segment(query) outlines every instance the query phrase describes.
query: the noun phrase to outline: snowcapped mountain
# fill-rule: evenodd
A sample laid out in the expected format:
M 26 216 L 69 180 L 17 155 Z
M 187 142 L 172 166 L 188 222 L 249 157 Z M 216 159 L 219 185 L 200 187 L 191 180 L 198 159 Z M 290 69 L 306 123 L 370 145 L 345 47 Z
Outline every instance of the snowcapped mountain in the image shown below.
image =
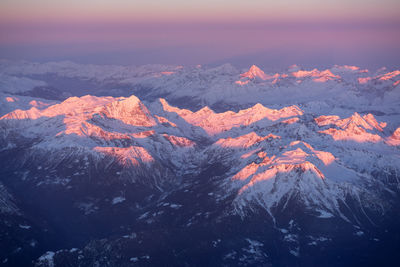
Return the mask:
M 197 109 L 207 106 L 218 112 L 229 110 L 237 111 L 254 105 L 258 103 L 271 107 L 303 104 L 318 101 L 328 104 L 333 107 L 339 101 L 342 107 L 347 107 L 351 109 L 354 102 L 359 106 L 377 106 L 383 108 L 383 103 L 390 103 L 392 107 L 399 99 L 399 82 L 400 76 L 398 70 L 388 70 L 382 69 L 375 72 L 353 66 L 336 66 L 323 70 L 314 69 L 306 70 L 298 66 L 289 69 L 278 73 L 266 73 L 255 65 L 242 72 L 229 64 L 216 67 L 207 67 L 199 66 L 193 67 L 150 65 L 135 67 L 83 65 L 69 62 L 32 63 L 28 62 L 0 61 L 1 74 L 5 77 L 0 91 L 8 93 L 16 92 L 20 95 L 49 98 L 53 100 L 63 100 L 71 96 L 82 96 L 88 94 L 100 96 L 123 96 L 128 97 L 134 94 L 142 100 L 151 102 L 160 97 L 164 98 L 171 103 L 184 108 Z M 9 85 L 19 83 L 17 92 Z
M 32 85 L 26 86 L 25 92 L 2 89 L 0 127 L 0 215 L 4 220 L 0 230 L 3 251 L 0 256 L 12 265 L 36 260 L 37 266 L 60 265 L 73 261 L 81 265 L 108 264 L 126 266 L 131 264 L 160 265 L 167 260 L 174 264 L 201 265 L 240 265 L 261 264 L 290 265 L 316 263 L 327 266 L 333 257 L 328 250 L 340 250 L 341 244 L 346 243 L 351 253 L 341 260 L 344 265 L 378 259 L 371 256 L 371 251 L 385 255 L 396 250 L 398 246 L 387 249 L 388 244 L 398 243 L 398 230 L 400 154 L 400 119 L 398 82 L 400 75 L 399 71 L 384 71 L 373 74 L 354 66 L 335 66 L 326 70 L 303 70 L 297 66 L 291 66 L 286 73 L 267 74 L 255 65 L 242 73 L 229 64 L 214 68 L 169 66 L 130 67 L 83 65 L 67 62 L 43 64 L 1 61 L 0 68 L 4 76 L 22 75 L 23 83 L 28 79 L 40 81 L 40 85 L 55 89 L 60 81 L 77 80 L 76 86 L 91 85 L 94 95 L 72 96 L 62 100 L 52 100 L 34 97 Z M 199 250 L 215 255 L 215 260 L 196 257 Z M 187 235 L 198 236 L 198 245 L 187 241 Z M 75 91 L 59 89 L 65 96 Z M 16 243 L 11 242 L 10 231 L 16 238 Z
M 263 80 L 265 80 L 267 79 L 267 75 L 258 67 L 256 65 L 252 65 L 249 70 L 248 72 L 241 74 L 241 77 L 243 77 L 251 79 L 257 78 L 257 77 Z

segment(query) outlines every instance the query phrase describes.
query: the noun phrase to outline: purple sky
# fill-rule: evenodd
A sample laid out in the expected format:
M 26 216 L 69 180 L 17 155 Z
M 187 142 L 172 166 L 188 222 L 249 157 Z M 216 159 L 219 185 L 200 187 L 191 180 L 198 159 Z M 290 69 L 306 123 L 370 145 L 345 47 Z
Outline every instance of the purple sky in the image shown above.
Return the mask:
M 3 0 L 0 4 L 0 58 L 24 59 L 40 61 L 57 60 L 70 60 L 87 63 L 116 64 L 138 64 L 157 63 L 184 64 L 213 64 L 229 62 L 239 66 L 246 66 L 256 64 L 266 67 L 285 67 L 294 63 L 306 66 L 329 66 L 335 64 L 349 64 L 370 67 L 386 66 L 390 68 L 400 67 L 400 2 L 393 0 L 329 0 L 325 1 L 303 0 L 262 1 L 258 0 L 241 1 L 235 0 L 206 0 L 202 1 L 164 0 L 134 1 L 120 0 L 110 1 L 104 0 L 68 1 L 32 0 Z

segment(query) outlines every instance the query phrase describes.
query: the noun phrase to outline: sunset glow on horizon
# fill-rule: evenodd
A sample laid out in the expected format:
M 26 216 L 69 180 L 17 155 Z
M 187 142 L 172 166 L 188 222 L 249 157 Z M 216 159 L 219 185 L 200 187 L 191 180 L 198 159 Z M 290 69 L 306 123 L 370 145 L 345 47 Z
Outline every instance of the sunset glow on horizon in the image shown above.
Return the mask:
M 398 19 L 400 3 L 394 0 L 353 0 L 349 1 L 341 0 L 328 0 L 323 2 L 315 0 L 304 0 L 298 1 L 292 0 L 274 1 L 252 0 L 248 1 L 230 0 L 209 0 L 197 1 L 169 0 L 137 1 L 117 0 L 113 1 L 105 0 L 92 0 L 80 1 L 76 0 L 64 1 L 38 0 L 2 0 L 0 16 L 7 19 L 43 20 L 54 19 L 60 21 L 65 19 L 92 20 L 110 20 L 115 21 L 124 20 L 148 21 L 152 20 L 167 21 L 182 21 L 186 20 L 193 21 L 230 21 L 245 20 L 249 21 L 270 19 L 276 20 L 327 19 L 339 20 L 344 19 L 389 19 Z
M 27 0 L 5 0 L 0 3 L 0 58 L 39 60 L 62 60 L 67 59 L 91 63 L 124 64 L 165 63 L 178 64 L 208 64 L 222 61 L 247 64 L 252 56 L 260 60 L 259 64 L 268 65 L 267 61 L 276 60 L 287 54 L 301 62 L 277 62 L 283 65 L 291 63 L 316 64 L 327 64 L 340 63 L 352 55 L 353 62 L 364 65 L 381 60 L 389 60 L 389 65 L 399 61 L 397 49 L 400 45 L 399 28 L 400 2 L 392 0 L 379 1 L 375 0 L 330 1 L 303 0 L 267 1 L 255 0 L 249 1 L 227 0 L 192 2 L 180 0 L 136 1 L 119 0 L 113 1 L 101 0 L 73 1 Z

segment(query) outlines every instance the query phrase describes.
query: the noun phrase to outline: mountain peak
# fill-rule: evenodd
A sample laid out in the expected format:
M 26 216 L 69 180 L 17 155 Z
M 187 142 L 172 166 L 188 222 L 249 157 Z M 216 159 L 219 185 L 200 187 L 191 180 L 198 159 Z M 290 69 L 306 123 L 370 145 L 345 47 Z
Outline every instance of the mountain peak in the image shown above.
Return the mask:
M 136 126 L 142 126 L 147 127 L 154 126 L 156 123 L 149 111 L 136 96 L 132 95 L 132 96 L 115 101 L 108 104 L 103 107 L 101 113 L 105 114 L 107 117 L 121 120 L 124 123 Z
M 250 71 L 261 71 L 261 69 L 257 66 L 253 64 L 250 68 Z
M 249 70 L 250 71 L 244 72 L 246 73 L 241 74 L 241 77 L 246 77 L 250 79 L 252 79 L 259 78 L 263 80 L 267 80 L 268 78 L 268 77 L 258 66 L 254 65 L 252 65 Z
M 141 102 L 135 95 L 131 95 L 131 96 L 121 100 L 120 103 L 124 103 L 122 104 L 129 106 L 133 106 L 131 107 L 139 105 Z
M 315 120 L 319 126 L 335 125 L 338 128 L 330 128 L 319 132 L 330 135 L 336 140 L 352 140 L 360 143 L 365 142 L 379 142 L 382 138 L 378 135 L 374 133 L 373 134 L 374 130 L 383 131 L 383 128 L 386 127 L 386 123 L 382 122 L 379 123 L 372 114 L 367 114 L 362 117 L 356 111 L 354 114 L 347 118 L 342 119 L 338 116 L 321 116 L 315 119 Z

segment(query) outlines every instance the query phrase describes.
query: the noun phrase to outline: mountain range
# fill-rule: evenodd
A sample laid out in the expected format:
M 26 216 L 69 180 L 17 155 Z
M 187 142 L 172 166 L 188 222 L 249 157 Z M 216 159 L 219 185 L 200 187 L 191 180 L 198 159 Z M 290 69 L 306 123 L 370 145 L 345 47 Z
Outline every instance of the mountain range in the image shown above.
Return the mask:
M 352 266 L 395 265 L 400 244 L 400 182 L 400 71 L 382 68 L 374 72 L 354 66 L 337 66 L 324 70 L 305 70 L 295 64 L 281 73 L 267 73 L 254 65 L 243 71 L 227 64 L 218 67 L 149 65 L 140 67 L 84 65 L 68 62 L 35 63 L 3 60 L 0 64 L 0 238 L 0 262 L 6 266 L 147 266 L 162 265 L 197 266 Z

